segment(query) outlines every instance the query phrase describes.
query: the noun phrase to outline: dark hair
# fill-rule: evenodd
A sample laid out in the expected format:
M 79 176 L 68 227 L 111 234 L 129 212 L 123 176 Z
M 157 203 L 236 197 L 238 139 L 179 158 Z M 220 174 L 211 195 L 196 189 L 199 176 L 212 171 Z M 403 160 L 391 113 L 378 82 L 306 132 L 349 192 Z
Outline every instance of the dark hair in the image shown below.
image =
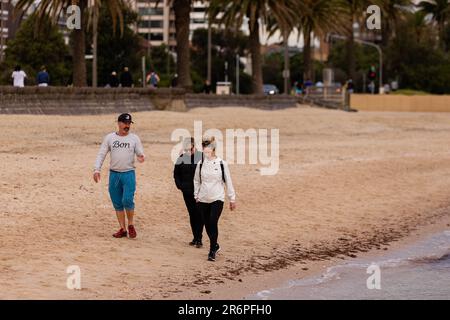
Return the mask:
M 210 145 L 211 142 L 208 140 L 204 140 L 206 141 L 202 141 L 202 146 L 204 147 L 208 147 L 206 146 Z
M 20 71 L 21 70 L 21 66 L 20 65 L 16 65 L 15 70 L 16 71 Z
M 216 148 L 216 143 L 214 135 L 213 137 L 204 137 L 202 141 L 202 147 L 204 148 L 210 146 L 214 151 Z
M 195 148 L 195 141 L 193 137 L 185 137 L 182 144 L 183 146 L 183 150 L 186 151 L 191 150 L 194 146 Z

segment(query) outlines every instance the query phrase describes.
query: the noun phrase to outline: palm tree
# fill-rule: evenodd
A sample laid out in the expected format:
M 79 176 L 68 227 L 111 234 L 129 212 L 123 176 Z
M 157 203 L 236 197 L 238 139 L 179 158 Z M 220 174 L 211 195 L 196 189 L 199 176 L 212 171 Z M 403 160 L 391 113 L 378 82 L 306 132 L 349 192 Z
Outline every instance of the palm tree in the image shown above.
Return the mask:
M 417 6 L 418 6 L 419 10 L 427 15 L 431 15 L 433 20 L 437 25 L 438 29 L 439 37 L 442 48 L 445 48 L 445 27 L 450 17 L 450 1 L 446 0 L 425 0 L 420 2 Z
M 87 22 L 86 18 L 88 10 L 89 0 L 43 0 L 38 3 L 37 12 L 38 20 L 37 18 L 38 27 L 43 20 L 48 14 L 55 23 L 61 15 L 62 11 L 72 5 L 76 5 L 80 8 L 81 16 L 81 28 L 73 31 L 72 51 L 73 67 L 73 82 L 74 86 L 79 87 L 87 86 L 87 77 L 85 56 L 86 46 L 86 42 Z M 122 11 L 127 4 L 127 0 L 103 0 L 109 7 L 113 20 L 113 27 L 115 31 L 117 16 L 120 21 L 121 30 L 123 31 L 123 22 Z M 36 0 L 19 0 L 15 7 L 16 13 L 22 11 L 26 11 L 35 4 Z M 94 0 L 94 6 L 101 7 L 102 0 Z
M 347 20 L 343 26 L 346 30 L 347 40 L 347 45 L 346 43 L 347 51 L 348 75 L 351 79 L 355 79 L 356 73 L 356 67 L 355 44 L 355 37 L 353 28 L 354 24 L 358 22 L 362 16 L 364 8 L 367 8 L 368 0 L 343 0 L 342 4 L 347 11 Z
M 411 12 L 414 5 L 412 0 L 374 0 L 373 3 L 377 5 L 381 8 L 382 14 L 382 45 L 387 46 L 391 37 L 397 33 L 398 25 L 401 20 L 405 20 L 407 17 L 407 13 Z
M 417 12 L 410 14 L 412 15 L 408 18 L 411 20 L 411 25 L 413 26 L 415 35 L 418 42 L 419 42 L 424 38 L 423 36 L 425 32 L 426 34 L 427 29 L 427 25 L 425 19 L 426 14 L 422 11 L 417 11 Z
M 177 73 L 178 77 L 177 86 L 190 90 L 192 89 L 192 80 L 190 72 L 190 43 L 189 39 L 190 25 L 190 14 L 193 0 L 169 0 L 168 5 L 173 9 L 175 17 L 175 28 L 176 32 L 175 35 L 176 39 L 177 69 Z M 165 0 L 159 0 L 154 3 L 156 8 L 160 2 Z
M 171 0 L 175 16 L 176 41 L 177 63 L 178 85 L 189 90 L 192 88 L 192 81 L 190 73 L 190 50 L 189 39 L 190 15 L 192 0 Z
M 299 11 L 298 22 L 298 27 L 302 32 L 304 39 L 303 60 L 304 58 L 304 80 L 312 78 L 313 69 L 311 44 L 313 40 L 312 34 L 319 37 L 324 37 L 328 32 L 333 31 L 338 32 L 343 31 L 343 17 L 345 17 L 345 8 L 340 0 L 304 0 L 305 10 Z
M 249 43 L 252 65 L 252 92 L 260 95 L 263 91 L 262 62 L 260 36 L 260 23 L 267 24 L 271 18 L 275 19 L 279 26 L 285 26 L 290 29 L 294 26 L 297 13 L 302 1 L 296 0 L 243 0 L 239 1 L 229 0 L 211 0 L 208 11 L 210 19 L 218 19 L 218 22 L 228 27 L 235 27 L 239 28 L 243 23 L 246 18 L 248 21 L 249 33 Z

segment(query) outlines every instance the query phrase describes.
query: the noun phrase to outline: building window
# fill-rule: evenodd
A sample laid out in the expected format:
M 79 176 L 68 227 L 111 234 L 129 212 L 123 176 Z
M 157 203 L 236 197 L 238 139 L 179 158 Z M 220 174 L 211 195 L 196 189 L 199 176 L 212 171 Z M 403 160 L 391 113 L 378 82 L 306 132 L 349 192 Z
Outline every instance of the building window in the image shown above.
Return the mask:
M 149 27 L 149 23 L 148 22 L 150 21 L 139 21 L 138 26 L 138 28 L 147 28 Z
M 140 28 L 163 28 L 163 21 L 161 20 L 146 20 L 138 22 L 138 26 Z
M 144 7 L 140 7 L 138 11 L 140 16 L 147 15 L 163 15 L 163 8 L 159 8 L 149 7 L 150 8 Z
M 161 20 L 151 20 L 150 23 L 150 27 L 153 28 L 163 28 L 163 21 Z
M 161 33 L 150 33 L 150 40 L 153 41 L 163 41 L 163 34 Z
M 191 19 L 191 23 L 194 24 L 205 24 L 206 22 L 206 20 L 204 19 Z
M 149 33 L 151 34 L 144 32 L 139 32 L 140 35 L 145 39 L 149 41 L 162 41 L 164 40 L 163 35 L 162 33 Z

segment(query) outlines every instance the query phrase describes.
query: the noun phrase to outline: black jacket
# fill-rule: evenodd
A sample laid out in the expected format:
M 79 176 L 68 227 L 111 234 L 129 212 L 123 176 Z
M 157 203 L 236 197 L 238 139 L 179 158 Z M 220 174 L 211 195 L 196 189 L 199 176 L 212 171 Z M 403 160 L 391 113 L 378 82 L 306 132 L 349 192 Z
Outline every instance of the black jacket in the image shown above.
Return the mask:
M 120 82 L 123 88 L 124 87 L 132 87 L 133 83 L 133 81 L 131 73 L 128 71 L 122 73 L 120 78 Z
M 196 167 L 198 162 L 202 160 L 202 152 L 196 151 L 194 155 L 183 154 L 178 158 L 174 168 L 174 175 L 175 183 L 178 189 L 184 192 L 194 192 L 194 183 L 193 183 Z

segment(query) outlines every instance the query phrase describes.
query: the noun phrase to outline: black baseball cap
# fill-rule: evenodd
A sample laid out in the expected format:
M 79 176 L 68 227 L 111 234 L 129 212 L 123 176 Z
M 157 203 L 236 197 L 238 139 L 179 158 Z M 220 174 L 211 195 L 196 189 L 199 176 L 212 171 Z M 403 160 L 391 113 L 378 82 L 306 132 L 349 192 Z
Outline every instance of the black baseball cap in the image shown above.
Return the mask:
M 118 118 L 118 122 L 129 123 L 135 123 L 132 121 L 132 117 L 131 115 L 127 113 L 125 113 L 121 114 Z

